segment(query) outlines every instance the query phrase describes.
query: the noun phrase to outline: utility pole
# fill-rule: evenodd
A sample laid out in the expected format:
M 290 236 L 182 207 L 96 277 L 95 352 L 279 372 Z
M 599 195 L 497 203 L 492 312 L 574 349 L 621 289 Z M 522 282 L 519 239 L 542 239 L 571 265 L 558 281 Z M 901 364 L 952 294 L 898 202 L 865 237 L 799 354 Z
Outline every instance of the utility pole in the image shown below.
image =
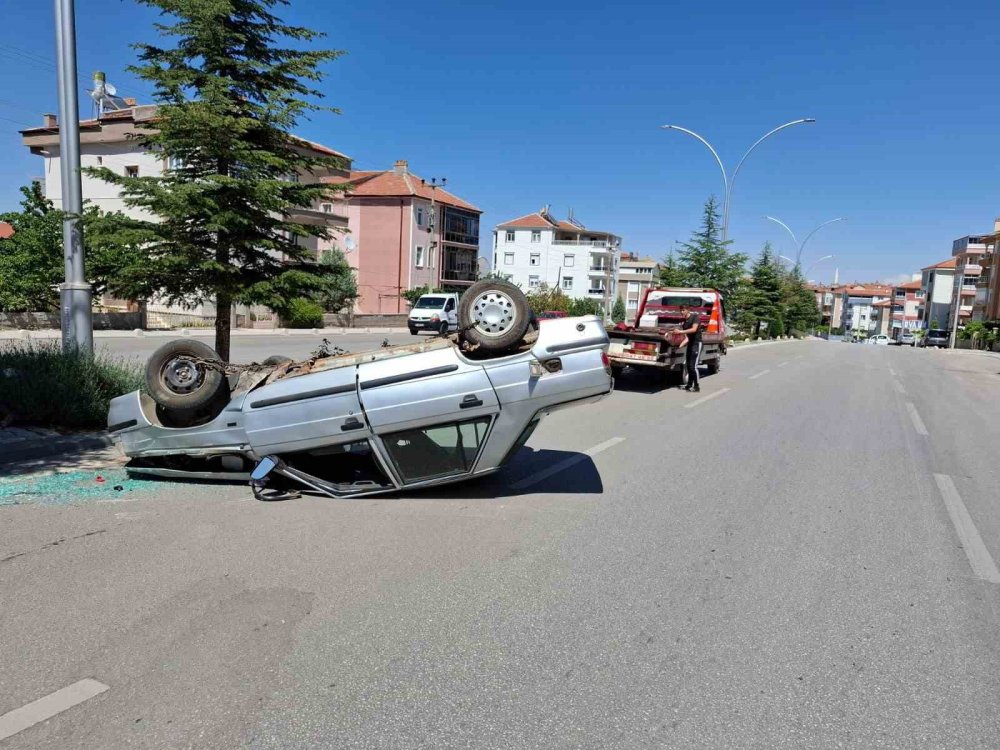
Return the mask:
M 63 240 L 65 271 L 65 282 L 60 285 L 62 339 L 64 351 L 74 350 L 88 354 L 93 353 L 93 337 L 91 308 L 92 290 L 85 278 L 83 234 L 81 222 L 82 208 L 82 194 L 80 170 L 79 114 L 78 105 L 74 0 L 54 0 L 57 56 L 57 81 L 59 92 L 59 131 L 62 208 L 64 213 L 63 226 Z
M 960 317 L 962 288 L 964 284 L 964 267 L 959 275 L 957 289 L 955 295 L 955 309 L 952 324 L 952 328 L 949 343 L 950 348 L 954 349 L 956 344 L 957 329 L 958 323 Z

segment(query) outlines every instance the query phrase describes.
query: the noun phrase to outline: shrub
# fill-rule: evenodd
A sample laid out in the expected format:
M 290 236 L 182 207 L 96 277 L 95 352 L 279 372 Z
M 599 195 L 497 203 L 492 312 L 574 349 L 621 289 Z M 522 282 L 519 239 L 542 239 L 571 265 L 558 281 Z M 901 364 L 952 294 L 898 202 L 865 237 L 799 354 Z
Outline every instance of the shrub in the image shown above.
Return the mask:
M 323 310 L 321 304 L 305 298 L 294 298 L 289 303 L 286 318 L 286 324 L 288 328 L 298 329 L 315 328 L 323 328 Z
M 58 341 L 32 344 L 9 343 L 0 350 L 0 417 L 16 423 L 69 430 L 106 428 L 109 403 L 112 398 L 140 388 L 143 382 L 143 368 L 137 361 L 100 353 L 92 356 L 76 353 L 63 353 Z

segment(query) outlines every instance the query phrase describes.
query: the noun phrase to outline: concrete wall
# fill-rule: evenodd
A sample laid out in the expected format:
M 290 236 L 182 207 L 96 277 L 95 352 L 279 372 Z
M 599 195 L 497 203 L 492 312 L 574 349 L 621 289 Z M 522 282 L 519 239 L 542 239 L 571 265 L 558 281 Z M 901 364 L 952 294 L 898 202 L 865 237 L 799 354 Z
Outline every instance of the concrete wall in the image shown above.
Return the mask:
M 407 323 L 407 314 L 393 315 L 377 315 L 355 314 L 356 315 L 327 313 L 323 316 L 324 327 L 352 327 L 356 328 L 377 327 L 396 327 L 405 328 Z
M 30 330 L 61 329 L 59 313 L 27 312 L 25 313 L 0 313 L 0 329 Z M 144 327 L 144 315 L 138 311 L 133 313 L 93 313 L 93 329 L 98 330 L 131 330 Z

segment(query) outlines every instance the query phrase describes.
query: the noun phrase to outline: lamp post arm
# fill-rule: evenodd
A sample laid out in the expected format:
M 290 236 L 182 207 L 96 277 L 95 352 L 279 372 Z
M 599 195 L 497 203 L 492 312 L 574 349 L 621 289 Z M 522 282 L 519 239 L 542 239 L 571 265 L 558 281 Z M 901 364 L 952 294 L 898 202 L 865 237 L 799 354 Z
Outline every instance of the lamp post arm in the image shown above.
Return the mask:
M 764 218 L 772 221 L 777 223 L 783 227 L 789 234 L 792 237 L 795 247 L 798 248 L 799 244 L 797 239 L 793 231 L 783 222 L 775 217 L 769 216 L 764 216 Z
M 827 225 L 846 220 L 842 217 L 838 217 L 827 221 L 818 226 L 807 235 L 799 248 L 798 257 L 800 258 L 805 245 L 814 234 Z
M 715 149 L 705 138 L 691 130 L 680 126 L 667 124 L 669 125 L 661 125 L 661 129 L 676 130 L 694 137 L 706 146 L 712 154 L 716 161 L 719 167 L 723 177 L 726 194 L 729 192 L 729 178 L 722 161 Z

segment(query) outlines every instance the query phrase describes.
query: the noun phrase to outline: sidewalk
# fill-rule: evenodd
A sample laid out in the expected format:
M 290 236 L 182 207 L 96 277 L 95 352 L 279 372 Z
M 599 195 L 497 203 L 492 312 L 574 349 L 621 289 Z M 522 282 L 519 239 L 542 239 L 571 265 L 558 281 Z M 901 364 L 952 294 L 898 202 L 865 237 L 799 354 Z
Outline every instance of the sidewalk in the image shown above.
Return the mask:
M 408 333 L 408 329 L 404 326 L 398 327 L 296 329 L 232 329 L 232 337 L 285 335 L 298 336 L 370 334 L 399 334 Z M 197 337 L 214 337 L 215 333 L 214 328 L 181 328 L 165 330 L 105 330 L 93 332 L 94 338 L 147 337 L 175 338 L 188 336 Z M 2 329 L 0 333 L 0 340 L 48 340 L 61 338 L 61 331 L 56 329 L 34 330 L 24 330 Z
M 48 470 L 70 470 L 99 465 L 120 464 L 125 459 L 108 434 L 101 432 L 65 434 L 42 428 L 0 427 L 0 477 L 16 474 L 33 473 Z

